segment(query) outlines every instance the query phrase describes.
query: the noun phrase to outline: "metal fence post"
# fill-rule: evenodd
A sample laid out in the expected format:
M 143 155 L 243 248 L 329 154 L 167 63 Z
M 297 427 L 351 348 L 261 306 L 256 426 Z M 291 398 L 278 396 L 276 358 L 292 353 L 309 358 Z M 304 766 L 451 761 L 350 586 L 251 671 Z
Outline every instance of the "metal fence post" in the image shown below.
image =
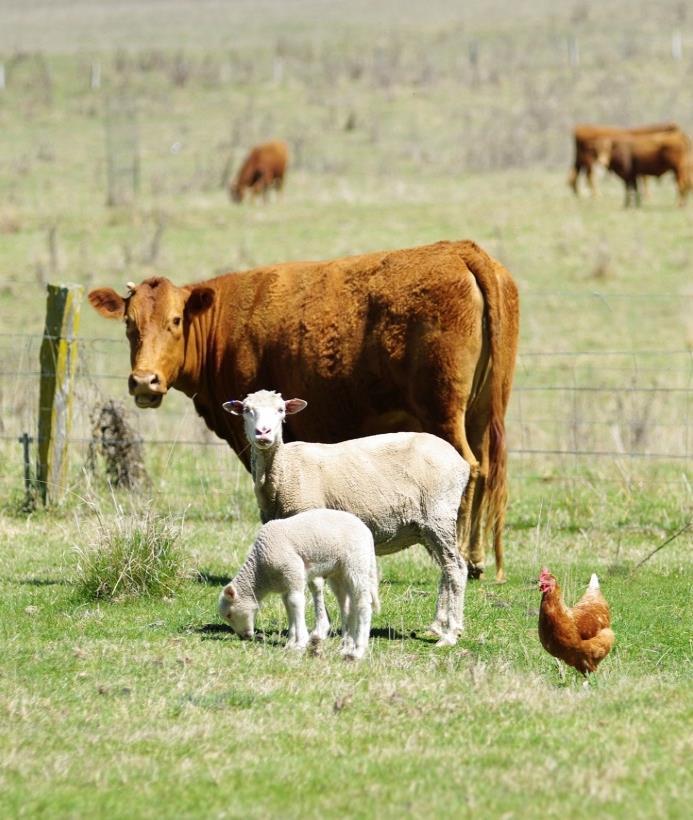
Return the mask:
M 83 287 L 78 285 L 50 285 L 46 286 L 48 293 L 44 334 L 40 352 L 40 366 L 41 370 L 38 421 L 38 450 L 37 483 L 43 504 L 60 501 L 64 494 L 67 477 L 68 459 L 68 441 L 72 419 L 72 389 L 77 363 L 77 336 Z

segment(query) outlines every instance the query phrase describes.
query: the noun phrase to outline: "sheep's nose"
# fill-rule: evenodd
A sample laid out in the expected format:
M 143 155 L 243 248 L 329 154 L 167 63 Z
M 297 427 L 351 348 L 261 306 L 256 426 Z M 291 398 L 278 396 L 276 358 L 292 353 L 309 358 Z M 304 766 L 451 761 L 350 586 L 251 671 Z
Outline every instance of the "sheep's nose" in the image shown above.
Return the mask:
M 269 435 L 271 431 L 271 428 L 267 426 L 261 427 L 255 427 L 255 435 L 264 437 Z

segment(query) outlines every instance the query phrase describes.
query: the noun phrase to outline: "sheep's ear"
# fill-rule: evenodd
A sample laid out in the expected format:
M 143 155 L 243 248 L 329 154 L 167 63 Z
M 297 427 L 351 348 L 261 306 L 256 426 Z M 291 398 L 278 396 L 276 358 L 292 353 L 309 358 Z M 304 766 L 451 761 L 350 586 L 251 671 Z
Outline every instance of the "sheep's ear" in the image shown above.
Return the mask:
M 308 403 L 304 400 L 295 398 L 285 401 L 285 410 L 286 414 L 294 414 L 304 410 Z
M 230 400 L 222 404 L 223 409 L 229 413 L 236 415 L 242 415 L 244 409 L 243 402 L 238 400 Z
M 236 598 L 237 593 L 235 588 L 231 582 L 224 587 L 223 592 L 224 596 L 232 600 Z

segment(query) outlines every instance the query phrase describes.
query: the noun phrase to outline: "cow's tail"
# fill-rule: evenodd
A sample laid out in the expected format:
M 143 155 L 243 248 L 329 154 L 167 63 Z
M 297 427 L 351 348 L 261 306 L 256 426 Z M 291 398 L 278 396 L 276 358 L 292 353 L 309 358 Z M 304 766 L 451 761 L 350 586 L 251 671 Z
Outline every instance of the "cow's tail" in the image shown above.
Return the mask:
M 490 377 L 489 460 L 483 504 L 480 513 L 484 518 L 483 535 L 493 534 L 497 575 L 502 574 L 503 562 L 501 532 L 504 523 L 507 498 L 507 448 L 505 430 L 505 414 L 509 399 L 515 365 L 519 327 L 519 301 L 516 285 L 507 271 L 473 242 L 468 242 L 465 260 L 483 295 L 485 306 L 485 320 L 489 342 L 491 362 Z

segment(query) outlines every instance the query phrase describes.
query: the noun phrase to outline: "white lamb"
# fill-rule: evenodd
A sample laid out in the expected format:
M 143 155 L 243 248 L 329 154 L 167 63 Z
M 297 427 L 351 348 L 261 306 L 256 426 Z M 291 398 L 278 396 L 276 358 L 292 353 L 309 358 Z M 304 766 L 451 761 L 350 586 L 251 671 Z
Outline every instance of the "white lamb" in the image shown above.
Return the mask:
M 378 581 L 373 540 L 370 530 L 355 516 L 346 512 L 327 509 L 313 509 L 284 519 L 270 521 L 261 528 L 246 560 L 234 579 L 222 589 L 219 599 L 219 614 L 240 637 L 253 637 L 255 616 L 261 601 L 269 592 L 281 593 L 287 612 L 289 624 L 287 648 L 303 649 L 308 645 L 309 636 L 305 621 L 305 583 L 316 577 L 324 578 L 333 590 L 340 606 L 343 639 L 341 652 L 347 658 L 360 659 L 368 647 L 372 609 L 379 612 Z
M 435 619 L 430 629 L 440 637 L 438 645 L 454 645 L 463 627 L 463 607 L 468 568 L 458 552 L 457 533 L 462 497 L 469 479 L 470 466 L 449 443 L 431 434 L 410 432 L 378 435 L 331 444 L 299 442 L 283 443 L 282 424 L 286 414 L 298 413 L 308 405 L 303 399 L 284 400 L 277 392 L 262 390 L 248 395 L 243 401 L 226 401 L 223 406 L 230 413 L 243 416 L 246 436 L 251 446 L 251 468 L 255 492 L 263 521 L 288 517 L 304 510 L 324 507 L 352 512 L 371 530 L 377 555 L 392 553 L 421 542 L 442 569 Z M 316 610 L 316 634 L 321 638 L 330 629 L 319 580 L 316 576 L 312 589 Z

